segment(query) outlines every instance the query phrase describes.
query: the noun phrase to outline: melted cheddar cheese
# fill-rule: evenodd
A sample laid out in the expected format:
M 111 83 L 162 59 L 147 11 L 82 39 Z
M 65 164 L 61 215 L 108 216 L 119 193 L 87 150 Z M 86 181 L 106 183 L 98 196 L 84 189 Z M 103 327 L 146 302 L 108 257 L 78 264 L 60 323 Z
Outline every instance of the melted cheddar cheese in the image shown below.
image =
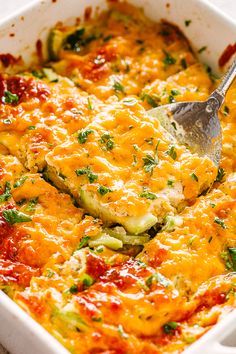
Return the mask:
M 60 24 L 51 30 L 49 37 L 49 62 L 44 66 L 13 75 L 5 72 L 0 75 L 0 288 L 64 345 L 73 354 L 111 353 L 116 354 L 142 353 L 153 354 L 180 353 L 236 307 L 236 236 L 236 159 L 234 150 L 236 145 L 236 84 L 231 86 L 220 113 L 223 134 L 222 155 L 219 169 L 207 158 L 198 156 L 179 143 L 152 118 L 146 113 L 150 108 L 178 101 L 205 100 L 215 86 L 214 79 L 194 55 L 188 42 L 176 27 L 164 22 L 157 24 L 146 18 L 142 10 L 125 3 L 113 2 L 108 10 L 70 27 Z

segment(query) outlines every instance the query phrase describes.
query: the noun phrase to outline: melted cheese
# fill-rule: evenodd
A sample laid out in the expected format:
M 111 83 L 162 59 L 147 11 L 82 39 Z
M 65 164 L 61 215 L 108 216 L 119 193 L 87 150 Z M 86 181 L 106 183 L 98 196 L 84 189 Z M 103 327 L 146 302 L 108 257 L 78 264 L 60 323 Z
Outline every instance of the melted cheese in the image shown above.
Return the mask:
M 14 76 L 2 74 L 0 80 L 0 287 L 65 346 L 72 353 L 113 353 L 117 354 L 138 353 L 156 354 L 163 353 L 179 353 L 206 332 L 224 315 L 235 308 L 235 259 L 236 249 L 235 226 L 236 170 L 235 159 L 236 85 L 230 88 L 220 114 L 223 132 L 221 168 L 213 185 L 217 172 L 210 160 L 194 155 L 171 138 L 145 111 L 152 107 L 176 101 L 204 100 L 215 86 L 203 66 L 197 61 L 187 41 L 177 28 L 166 23 L 156 24 L 147 19 L 141 10 L 125 3 L 114 2 L 109 10 L 76 26 L 70 27 L 60 24 L 51 32 L 51 50 L 55 60 L 47 64 L 56 72 L 44 67 Z M 139 237 L 148 241 L 149 235 L 134 236 L 126 234 L 123 228 L 103 229 L 115 223 L 123 225 L 128 231 L 138 234 L 146 230 L 154 238 L 142 248 Z M 106 239 L 106 246 L 112 246 L 110 232 L 116 242 L 114 250 L 101 244 Z M 87 209 L 80 209 L 70 195 Z M 126 237 L 123 248 L 119 249 L 122 237 Z M 57 185 L 57 189 L 48 182 L 48 178 Z M 88 212 L 103 219 L 94 219 Z M 133 245 L 126 244 L 133 238 Z

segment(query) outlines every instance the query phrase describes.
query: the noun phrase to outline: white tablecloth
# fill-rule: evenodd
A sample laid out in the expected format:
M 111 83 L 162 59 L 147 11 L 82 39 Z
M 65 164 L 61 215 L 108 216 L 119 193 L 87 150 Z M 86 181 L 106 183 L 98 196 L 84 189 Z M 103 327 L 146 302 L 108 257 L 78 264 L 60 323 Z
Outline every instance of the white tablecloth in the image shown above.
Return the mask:
M 12 12 L 17 8 L 18 9 L 35 0 L 11 0 L 3 1 L 5 0 L 0 0 L 0 18 L 6 16 Z M 236 0 L 208 0 L 219 7 L 225 12 L 236 20 Z M 0 345 L 0 354 L 5 354 L 7 353 L 5 349 Z M 13 353 L 16 354 L 18 353 Z

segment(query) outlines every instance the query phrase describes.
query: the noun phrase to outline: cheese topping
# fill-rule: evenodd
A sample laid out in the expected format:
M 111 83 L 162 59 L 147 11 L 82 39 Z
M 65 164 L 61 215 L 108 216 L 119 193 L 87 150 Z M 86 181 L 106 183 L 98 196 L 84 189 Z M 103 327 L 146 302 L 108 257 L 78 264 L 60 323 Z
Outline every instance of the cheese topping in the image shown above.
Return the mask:
M 235 235 L 236 161 L 235 152 L 236 140 L 236 84 L 232 85 L 220 112 L 223 135 L 222 159 L 218 171 L 210 159 L 194 155 L 162 128 L 159 122 L 148 115 L 146 110 L 166 103 L 206 99 L 216 84 L 210 70 L 198 62 L 183 34 L 176 27 L 164 22 L 157 24 L 146 18 L 142 10 L 125 3 L 112 2 L 108 10 L 90 18 L 88 9 L 85 22 L 71 27 L 59 24 L 51 30 L 48 41 L 50 61 L 45 67 L 35 67 L 18 75 L 0 74 L 0 288 L 64 345 L 72 353 L 87 354 L 91 353 L 138 354 L 180 353 L 213 326 L 223 316 L 235 308 L 236 275 L 236 239 Z

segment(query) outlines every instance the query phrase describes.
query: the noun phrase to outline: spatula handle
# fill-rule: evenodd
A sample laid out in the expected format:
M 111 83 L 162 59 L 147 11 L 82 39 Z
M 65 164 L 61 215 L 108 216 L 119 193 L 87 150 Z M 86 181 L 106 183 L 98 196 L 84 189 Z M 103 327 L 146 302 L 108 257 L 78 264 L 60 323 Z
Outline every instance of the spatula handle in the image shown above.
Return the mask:
M 216 89 L 221 95 L 225 96 L 226 93 L 236 76 L 236 59 L 235 59 L 228 70 L 227 71 L 224 75 L 217 89 Z

